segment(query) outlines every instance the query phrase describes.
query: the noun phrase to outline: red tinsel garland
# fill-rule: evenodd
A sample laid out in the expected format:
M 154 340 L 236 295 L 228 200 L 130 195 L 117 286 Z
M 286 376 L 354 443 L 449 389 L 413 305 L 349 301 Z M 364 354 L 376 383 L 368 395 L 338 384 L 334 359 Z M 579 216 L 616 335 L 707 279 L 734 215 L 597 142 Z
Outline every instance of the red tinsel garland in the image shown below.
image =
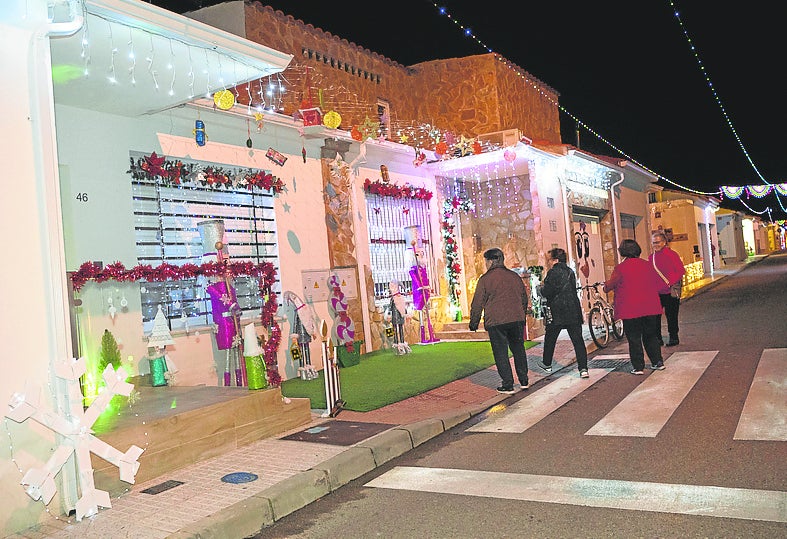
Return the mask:
M 367 178 L 364 182 L 363 186 L 364 192 L 381 196 L 397 198 L 408 198 L 429 201 L 432 197 L 434 193 L 424 188 L 417 188 L 407 184 L 400 186 L 378 180 L 373 182 Z
M 258 278 L 258 284 L 263 303 L 261 311 L 261 321 L 264 327 L 269 327 L 269 338 L 265 344 L 263 350 L 269 384 L 274 387 L 279 387 L 282 380 L 277 368 L 277 353 L 281 340 L 281 330 L 274 317 L 278 307 L 276 294 L 270 288 L 275 281 L 276 273 L 275 267 L 269 263 L 256 264 L 251 262 L 230 262 L 226 264 L 211 262 L 199 265 L 187 264 L 180 266 L 164 263 L 156 267 L 141 265 L 128 269 L 120 262 L 115 262 L 104 267 L 90 262 L 85 262 L 80 266 L 79 270 L 70 274 L 74 290 L 78 292 L 87 281 L 92 280 L 99 283 L 111 280 L 123 282 L 134 282 L 138 281 L 159 282 L 170 280 L 180 280 L 202 276 L 207 277 L 227 276 L 232 277 L 246 275 Z
M 186 164 L 180 160 L 172 161 L 154 153 L 137 159 L 131 158 L 130 168 L 127 172 L 135 179 L 142 179 L 160 182 L 166 186 L 179 185 L 186 183 L 198 183 L 209 188 L 221 188 L 236 187 L 250 189 L 254 187 L 279 193 L 284 190 L 284 182 L 279 178 L 268 172 L 252 169 L 226 169 L 215 166 L 200 168 L 194 163 Z

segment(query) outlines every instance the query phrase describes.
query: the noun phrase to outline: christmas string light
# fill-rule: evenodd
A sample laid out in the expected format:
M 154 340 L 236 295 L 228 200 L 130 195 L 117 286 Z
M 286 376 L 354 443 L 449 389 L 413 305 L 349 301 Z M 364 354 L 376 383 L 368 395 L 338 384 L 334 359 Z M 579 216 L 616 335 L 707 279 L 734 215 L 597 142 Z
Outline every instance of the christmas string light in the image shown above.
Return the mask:
M 696 47 L 693 42 L 673 0 L 666 0 L 672 9 L 674 16 L 684 36 L 687 41 L 701 73 L 707 83 L 713 97 L 721 112 L 723 117 L 734 137 L 743 154 L 760 180 L 767 185 L 772 185 L 760 172 L 750 155 L 733 124 L 722 102 L 720 97 L 713 84 L 707 70 L 700 57 Z M 780 198 L 777 191 L 776 199 L 783 211 L 787 211 Z M 761 198 L 770 193 L 770 191 L 764 195 L 760 196 L 754 195 Z
M 89 77 L 89 67 L 91 59 L 90 57 L 90 53 L 89 30 L 88 19 L 84 18 L 83 31 L 81 42 L 81 52 L 80 57 L 84 59 L 84 69 L 83 73 L 85 77 Z
M 135 73 L 136 61 L 136 57 L 134 49 L 132 28 L 129 28 L 129 39 L 128 43 L 129 49 L 129 53 L 128 55 L 131 62 L 129 69 L 130 80 L 132 85 L 136 85 Z
M 556 101 L 544 91 L 539 82 L 534 81 L 532 76 L 522 72 L 520 68 L 497 53 L 474 35 L 471 35 L 473 39 L 488 52 L 494 54 L 495 58 L 516 74 L 529 86 L 550 103 L 572 119 L 590 133 L 613 149 L 628 160 L 642 168 L 654 176 L 670 184 L 692 193 L 702 195 L 709 195 L 714 196 L 719 194 L 719 190 L 710 192 L 693 189 L 678 183 L 654 171 L 627 153 L 600 134 Z M 444 7 L 438 6 L 435 2 L 430 2 L 438 11 L 442 15 L 446 16 L 461 28 L 465 29 L 463 25 L 456 20 Z
M 119 50 L 114 46 L 114 39 L 111 25 L 109 25 L 109 32 L 111 51 L 111 58 L 109 70 L 109 74 L 108 78 L 110 83 L 114 84 L 116 83 L 115 70 L 115 56 Z

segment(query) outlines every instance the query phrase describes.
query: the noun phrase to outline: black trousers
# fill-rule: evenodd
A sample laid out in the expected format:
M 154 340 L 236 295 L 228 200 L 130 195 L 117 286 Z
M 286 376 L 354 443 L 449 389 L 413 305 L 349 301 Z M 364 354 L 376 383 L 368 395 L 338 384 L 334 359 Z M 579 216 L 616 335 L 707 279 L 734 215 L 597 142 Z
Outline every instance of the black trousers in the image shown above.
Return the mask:
M 553 357 L 557 339 L 561 330 L 566 329 L 573 345 L 577 361 L 577 366 L 580 371 L 588 369 L 588 365 L 587 352 L 582 333 L 582 324 L 561 325 L 555 324 L 547 324 L 545 331 L 543 350 L 543 363 L 548 366 L 552 364 Z
M 524 345 L 524 337 L 525 321 L 516 322 L 484 327 L 490 336 L 490 343 L 495 363 L 502 382 L 502 386 L 506 388 L 513 388 L 514 380 L 508 353 L 510 349 L 514 359 L 514 364 L 520 384 L 524 385 L 528 383 L 528 366 L 526 353 Z
M 666 316 L 668 333 L 670 340 L 678 340 L 679 328 L 678 323 L 678 319 L 680 303 L 680 298 L 673 297 L 669 294 L 659 294 L 661 304 L 664 310 L 664 316 Z M 661 317 L 659 317 L 659 324 L 661 324 Z
M 660 344 L 658 338 L 660 334 L 660 315 L 649 315 L 636 318 L 623 320 L 624 329 L 628 341 L 630 361 L 634 370 L 643 370 L 645 366 L 644 357 L 645 351 L 653 366 L 658 365 L 663 363 Z

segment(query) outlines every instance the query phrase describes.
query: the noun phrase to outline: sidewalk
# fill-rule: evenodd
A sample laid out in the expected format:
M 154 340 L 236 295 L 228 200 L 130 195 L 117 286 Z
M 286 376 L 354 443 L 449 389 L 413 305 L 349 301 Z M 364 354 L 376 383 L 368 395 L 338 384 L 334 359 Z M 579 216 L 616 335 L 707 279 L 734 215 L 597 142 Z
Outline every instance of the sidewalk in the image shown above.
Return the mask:
M 100 510 L 96 516 L 79 522 L 52 515 L 43 525 L 9 537 L 34 539 L 81 537 L 87 539 L 128 538 L 244 538 L 255 534 L 265 527 L 434 437 L 510 397 L 495 392 L 500 380 L 495 368 L 491 368 L 409 399 L 369 412 L 343 411 L 334 419 L 320 417 L 320 410 L 313 411 L 311 424 L 298 427 L 297 432 L 333 421 L 346 421 L 392 424 L 392 428 L 352 446 L 343 446 L 283 439 L 289 432 L 278 437 L 259 441 L 216 458 L 186 467 L 146 483 L 130 485 L 128 491 L 111 500 L 112 508 Z M 707 277 L 684 288 L 684 301 L 717 284 L 721 280 L 766 257 L 764 255 L 726 266 Z M 563 331 L 554 352 L 555 372 L 571 367 L 575 360 L 572 345 Z M 536 362 L 541 359 L 542 345 L 528 349 L 531 387 L 545 377 Z M 255 474 L 257 478 L 249 482 L 226 482 L 221 479 L 233 473 Z M 597 350 L 585 326 L 584 335 L 588 352 Z

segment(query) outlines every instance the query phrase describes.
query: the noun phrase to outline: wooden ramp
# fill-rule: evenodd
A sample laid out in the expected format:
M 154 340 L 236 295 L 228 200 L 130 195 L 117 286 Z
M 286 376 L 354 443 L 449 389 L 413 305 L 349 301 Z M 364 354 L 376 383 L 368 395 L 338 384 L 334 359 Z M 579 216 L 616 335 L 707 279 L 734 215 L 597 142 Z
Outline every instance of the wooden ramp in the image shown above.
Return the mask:
M 139 459 L 140 467 L 136 475 L 136 483 L 144 482 L 174 470 L 214 457 L 264 438 L 269 438 L 309 423 L 311 419 L 310 400 L 303 398 L 293 398 L 285 405 L 280 389 L 251 390 L 243 387 L 184 387 L 176 386 L 152 387 L 143 385 L 135 387 L 140 394 L 131 405 L 125 403 L 114 413 L 105 413 L 94 425 L 95 436 L 124 453 L 132 444 L 142 448 L 144 452 Z M 92 462 L 96 486 L 114 496 L 126 491 L 130 485 L 120 480 L 117 467 L 92 454 Z

